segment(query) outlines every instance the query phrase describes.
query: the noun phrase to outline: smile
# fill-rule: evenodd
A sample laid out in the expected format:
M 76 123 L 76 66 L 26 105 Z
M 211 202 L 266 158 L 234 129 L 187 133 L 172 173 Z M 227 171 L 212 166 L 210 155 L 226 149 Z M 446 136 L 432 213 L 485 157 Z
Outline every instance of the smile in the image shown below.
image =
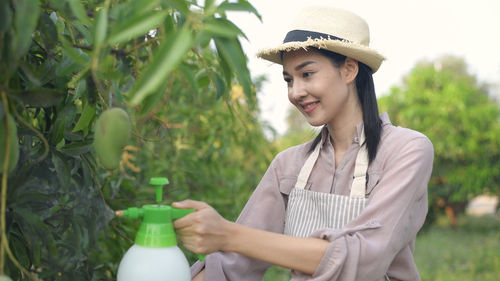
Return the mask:
M 319 105 L 319 101 L 315 101 L 317 102 L 313 102 L 305 103 L 301 104 L 301 108 L 302 107 L 304 112 L 306 113 L 310 113 L 314 110 L 315 110 L 318 105 Z

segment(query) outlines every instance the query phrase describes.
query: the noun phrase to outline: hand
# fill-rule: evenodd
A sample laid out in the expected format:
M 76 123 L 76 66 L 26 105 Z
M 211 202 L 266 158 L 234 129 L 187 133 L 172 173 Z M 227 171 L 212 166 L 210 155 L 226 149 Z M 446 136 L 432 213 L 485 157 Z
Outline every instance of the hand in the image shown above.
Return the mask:
M 204 281 L 205 279 L 205 269 L 204 269 L 198 273 L 192 280 L 193 281 Z
M 227 227 L 232 223 L 225 219 L 213 208 L 204 202 L 191 200 L 184 200 L 186 201 L 172 203 L 172 206 L 177 208 L 186 209 L 191 208 L 197 211 L 184 217 L 174 221 L 174 225 L 176 231 L 185 247 L 191 251 L 198 254 L 208 254 L 220 250 L 224 250 L 227 243 Z

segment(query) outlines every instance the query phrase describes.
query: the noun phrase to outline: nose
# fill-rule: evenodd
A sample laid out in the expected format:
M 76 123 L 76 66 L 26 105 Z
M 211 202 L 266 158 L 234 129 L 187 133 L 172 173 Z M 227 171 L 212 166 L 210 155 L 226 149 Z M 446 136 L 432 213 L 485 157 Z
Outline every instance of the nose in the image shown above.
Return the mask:
M 291 102 L 292 101 L 299 101 L 303 99 L 307 94 L 307 92 L 305 89 L 304 84 L 299 81 L 301 80 L 297 80 L 293 82 L 293 84 L 288 87 L 288 96 Z

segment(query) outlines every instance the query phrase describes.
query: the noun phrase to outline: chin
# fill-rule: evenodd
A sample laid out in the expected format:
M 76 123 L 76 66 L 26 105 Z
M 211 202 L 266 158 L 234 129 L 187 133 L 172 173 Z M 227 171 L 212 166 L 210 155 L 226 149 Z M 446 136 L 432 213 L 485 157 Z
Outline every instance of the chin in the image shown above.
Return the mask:
M 326 123 L 321 121 L 315 120 L 311 120 L 307 119 L 308 123 L 312 126 L 315 127 L 319 127 L 325 125 Z

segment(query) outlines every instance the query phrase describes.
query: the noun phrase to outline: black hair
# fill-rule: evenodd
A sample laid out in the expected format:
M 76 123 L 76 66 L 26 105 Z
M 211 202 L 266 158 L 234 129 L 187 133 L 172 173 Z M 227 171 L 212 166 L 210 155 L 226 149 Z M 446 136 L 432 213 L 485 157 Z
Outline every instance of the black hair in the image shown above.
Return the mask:
M 379 114 L 372 73 L 372 69 L 365 64 L 358 61 L 358 73 L 355 80 L 358 96 L 361 105 L 363 117 L 364 128 L 366 139 L 366 144 L 368 152 L 369 163 L 371 163 L 375 158 L 380 140 L 382 128 L 382 122 L 379 116 Z M 345 64 L 346 56 L 323 49 L 319 49 L 313 48 L 319 53 L 329 58 L 333 65 L 338 68 Z M 314 140 L 310 149 L 311 153 L 321 140 L 321 132 Z

